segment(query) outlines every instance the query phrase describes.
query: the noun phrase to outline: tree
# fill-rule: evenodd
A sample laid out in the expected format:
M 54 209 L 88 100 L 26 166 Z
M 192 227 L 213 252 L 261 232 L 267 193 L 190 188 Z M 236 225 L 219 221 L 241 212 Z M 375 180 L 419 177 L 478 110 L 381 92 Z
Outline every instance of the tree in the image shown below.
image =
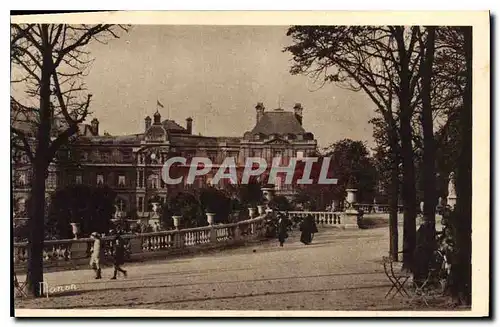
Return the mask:
M 70 223 L 76 223 L 80 224 L 80 236 L 87 237 L 93 232 L 107 233 L 112 226 L 111 221 L 115 208 L 114 204 L 115 202 L 116 194 L 113 190 L 106 186 L 100 187 L 94 187 L 86 185 L 72 185 L 59 190 L 54 193 L 51 198 L 47 223 L 47 228 L 52 231 L 52 235 L 56 236 L 60 239 L 65 239 L 72 238 L 72 232 Z
M 17 140 L 15 147 L 23 151 L 30 160 L 33 174 L 31 189 L 31 212 L 29 223 L 30 230 L 27 281 L 30 292 L 35 296 L 41 296 L 43 291 L 40 286 L 43 279 L 43 264 L 42 257 L 44 232 L 43 228 L 45 201 L 45 180 L 47 176 L 49 164 L 53 161 L 56 154 L 78 131 L 78 124 L 85 120 L 89 112 L 91 94 L 86 94 L 86 89 L 82 78 L 90 67 L 90 55 L 86 47 L 92 41 L 104 43 L 108 37 L 118 38 L 117 29 L 126 30 L 126 27 L 109 25 L 69 25 L 27 24 L 23 25 L 11 24 L 11 61 L 12 67 L 11 84 L 20 85 L 24 93 L 23 97 L 16 95 L 10 96 L 14 111 L 20 112 L 30 120 L 29 132 L 14 125 L 10 130 Z M 29 133 L 33 134 L 34 139 L 29 139 Z
M 276 196 L 274 196 L 274 198 L 268 203 L 269 207 L 279 211 L 290 211 L 294 209 L 288 199 L 284 196 L 280 195 Z
M 239 185 L 236 192 L 241 204 L 248 207 L 254 207 L 260 203 L 264 200 L 264 195 L 263 195 L 261 183 L 260 183 L 254 179 L 250 179 L 248 183 Z
M 215 218 L 214 223 L 229 223 L 229 216 L 231 212 L 231 198 L 225 195 L 225 193 L 219 190 L 214 187 L 208 187 L 200 190 L 199 195 L 199 201 L 205 213 L 215 213 Z
M 340 27 L 294 26 L 289 29 L 287 35 L 292 37 L 294 44 L 284 49 L 293 55 L 292 74 L 306 74 L 317 79 L 322 78 L 324 82 L 332 82 L 355 91 L 363 90 L 373 102 L 384 121 L 390 147 L 393 157 L 393 171 L 399 170 L 396 166 L 398 153 L 402 159 L 403 183 L 402 193 L 404 208 L 404 234 L 403 241 L 404 261 L 406 266 L 410 266 L 416 239 L 416 202 L 415 169 L 413 161 L 413 150 L 412 119 L 416 103 L 416 90 L 421 53 L 416 48 L 419 27 L 387 26 L 344 26 Z M 398 216 L 392 205 L 391 220 Z
M 198 198 L 195 194 L 187 192 L 179 192 L 168 197 L 166 203 L 162 209 L 162 214 L 161 218 L 164 226 L 169 227 L 173 226 L 172 216 L 182 216 L 180 224 L 180 228 L 188 228 L 206 226 L 207 222 L 203 214 L 203 210 Z
M 368 150 L 363 142 L 345 139 L 335 143 L 327 148 L 325 156 L 331 157 L 331 162 L 333 174 L 338 180 L 337 187 L 341 192 L 339 200 L 345 198 L 347 188 L 353 187 L 358 189 L 358 201 L 371 203 L 373 199 L 375 186 L 376 172 L 373 161 L 369 156 Z

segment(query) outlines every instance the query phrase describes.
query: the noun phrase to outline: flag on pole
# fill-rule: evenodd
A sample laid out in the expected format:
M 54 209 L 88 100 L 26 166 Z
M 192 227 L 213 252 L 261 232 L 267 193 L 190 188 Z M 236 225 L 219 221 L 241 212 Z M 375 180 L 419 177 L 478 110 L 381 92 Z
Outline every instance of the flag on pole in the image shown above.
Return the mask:
M 162 107 L 160 108 L 164 108 L 164 107 L 159 101 L 158 99 L 157 101 L 157 106 Z

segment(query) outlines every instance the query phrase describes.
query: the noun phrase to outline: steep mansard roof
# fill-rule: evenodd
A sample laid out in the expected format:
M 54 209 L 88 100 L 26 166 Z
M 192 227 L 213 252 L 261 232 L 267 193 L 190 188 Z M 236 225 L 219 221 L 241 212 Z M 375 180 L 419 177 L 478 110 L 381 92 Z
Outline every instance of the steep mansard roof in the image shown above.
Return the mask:
M 277 109 L 273 111 L 264 112 L 262 118 L 258 121 L 256 125 L 250 132 L 251 135 L 260 134 L 268 135 L 275 134 L 285 135 L 286 134 L 302 134 L 306 133 L 306 132 L 297 119 L 294 113 L 292 112 L 285 111 L 281 109 Z

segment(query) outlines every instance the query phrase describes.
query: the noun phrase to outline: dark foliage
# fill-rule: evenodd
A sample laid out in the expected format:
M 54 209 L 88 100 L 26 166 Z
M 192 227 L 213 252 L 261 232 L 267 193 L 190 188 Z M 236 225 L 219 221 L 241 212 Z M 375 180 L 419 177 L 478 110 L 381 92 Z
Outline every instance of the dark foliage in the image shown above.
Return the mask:
M 111 220 L 115 209 L 114 204 L 116 195 L 113 190 L 106 186 L 100 187 L 95 187 L 84 185 L 71 185 L 54 193 L 51 198 L 47 223 L 47 227 L 53 235 L 60 239 L 69 238 L 73 237 L 72 231 L 70 223 L 80 223 L 80 235 L 83 237 L 89 236 L 92 232 L 106 233 L 112 227 Z

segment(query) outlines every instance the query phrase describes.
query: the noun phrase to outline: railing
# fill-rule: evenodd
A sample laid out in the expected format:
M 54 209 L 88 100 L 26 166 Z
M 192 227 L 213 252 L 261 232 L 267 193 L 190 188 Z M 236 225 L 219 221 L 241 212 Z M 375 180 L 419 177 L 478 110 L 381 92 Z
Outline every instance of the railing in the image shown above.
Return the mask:
M 386 204 L 355 204 L 354 207 L 358 210 L 363 210 L 364 213 L 389 213 L 390 209 L 390 206 Z M 401 213 L 403 212 L 403 207 L 402 205 L 398 205 L 398 212 Z
M 264 216 L 259 217 L 231 224 L 212 225 L 204 227 L 156 232 L 150 233 L 123 235 L 127 252 L 132 257 L 139 257 L 154 253 L 169 252 L 180 252 L 186 249 L 193 248 L 216 247 L 259 238 L 264 235 Z M 45 266 L 56 265 L 61 263 L 74 262 L 78 260 L 89 259 L 94 240 L 90 239 L 64 240 L 50 240 L 44 241 L 43 252 L 43 259 Z M 16 266 L 25 265 L 28 259 L 28 242 L 14 243 L 13 252 L 14 263 Z M 103 237 L 104 260 L 111 258 L 113 254 L 112 237 Z
M 344 223 L 342 218 L 342 213 L 338 212 L 327 212 L 305 211 L 289 211 L 288 214 L 289 218 L 293 219 L 294 218 L 304 218 L 309 215 L 312 215 L 317 225 L 328 225 L 339 226 Z

